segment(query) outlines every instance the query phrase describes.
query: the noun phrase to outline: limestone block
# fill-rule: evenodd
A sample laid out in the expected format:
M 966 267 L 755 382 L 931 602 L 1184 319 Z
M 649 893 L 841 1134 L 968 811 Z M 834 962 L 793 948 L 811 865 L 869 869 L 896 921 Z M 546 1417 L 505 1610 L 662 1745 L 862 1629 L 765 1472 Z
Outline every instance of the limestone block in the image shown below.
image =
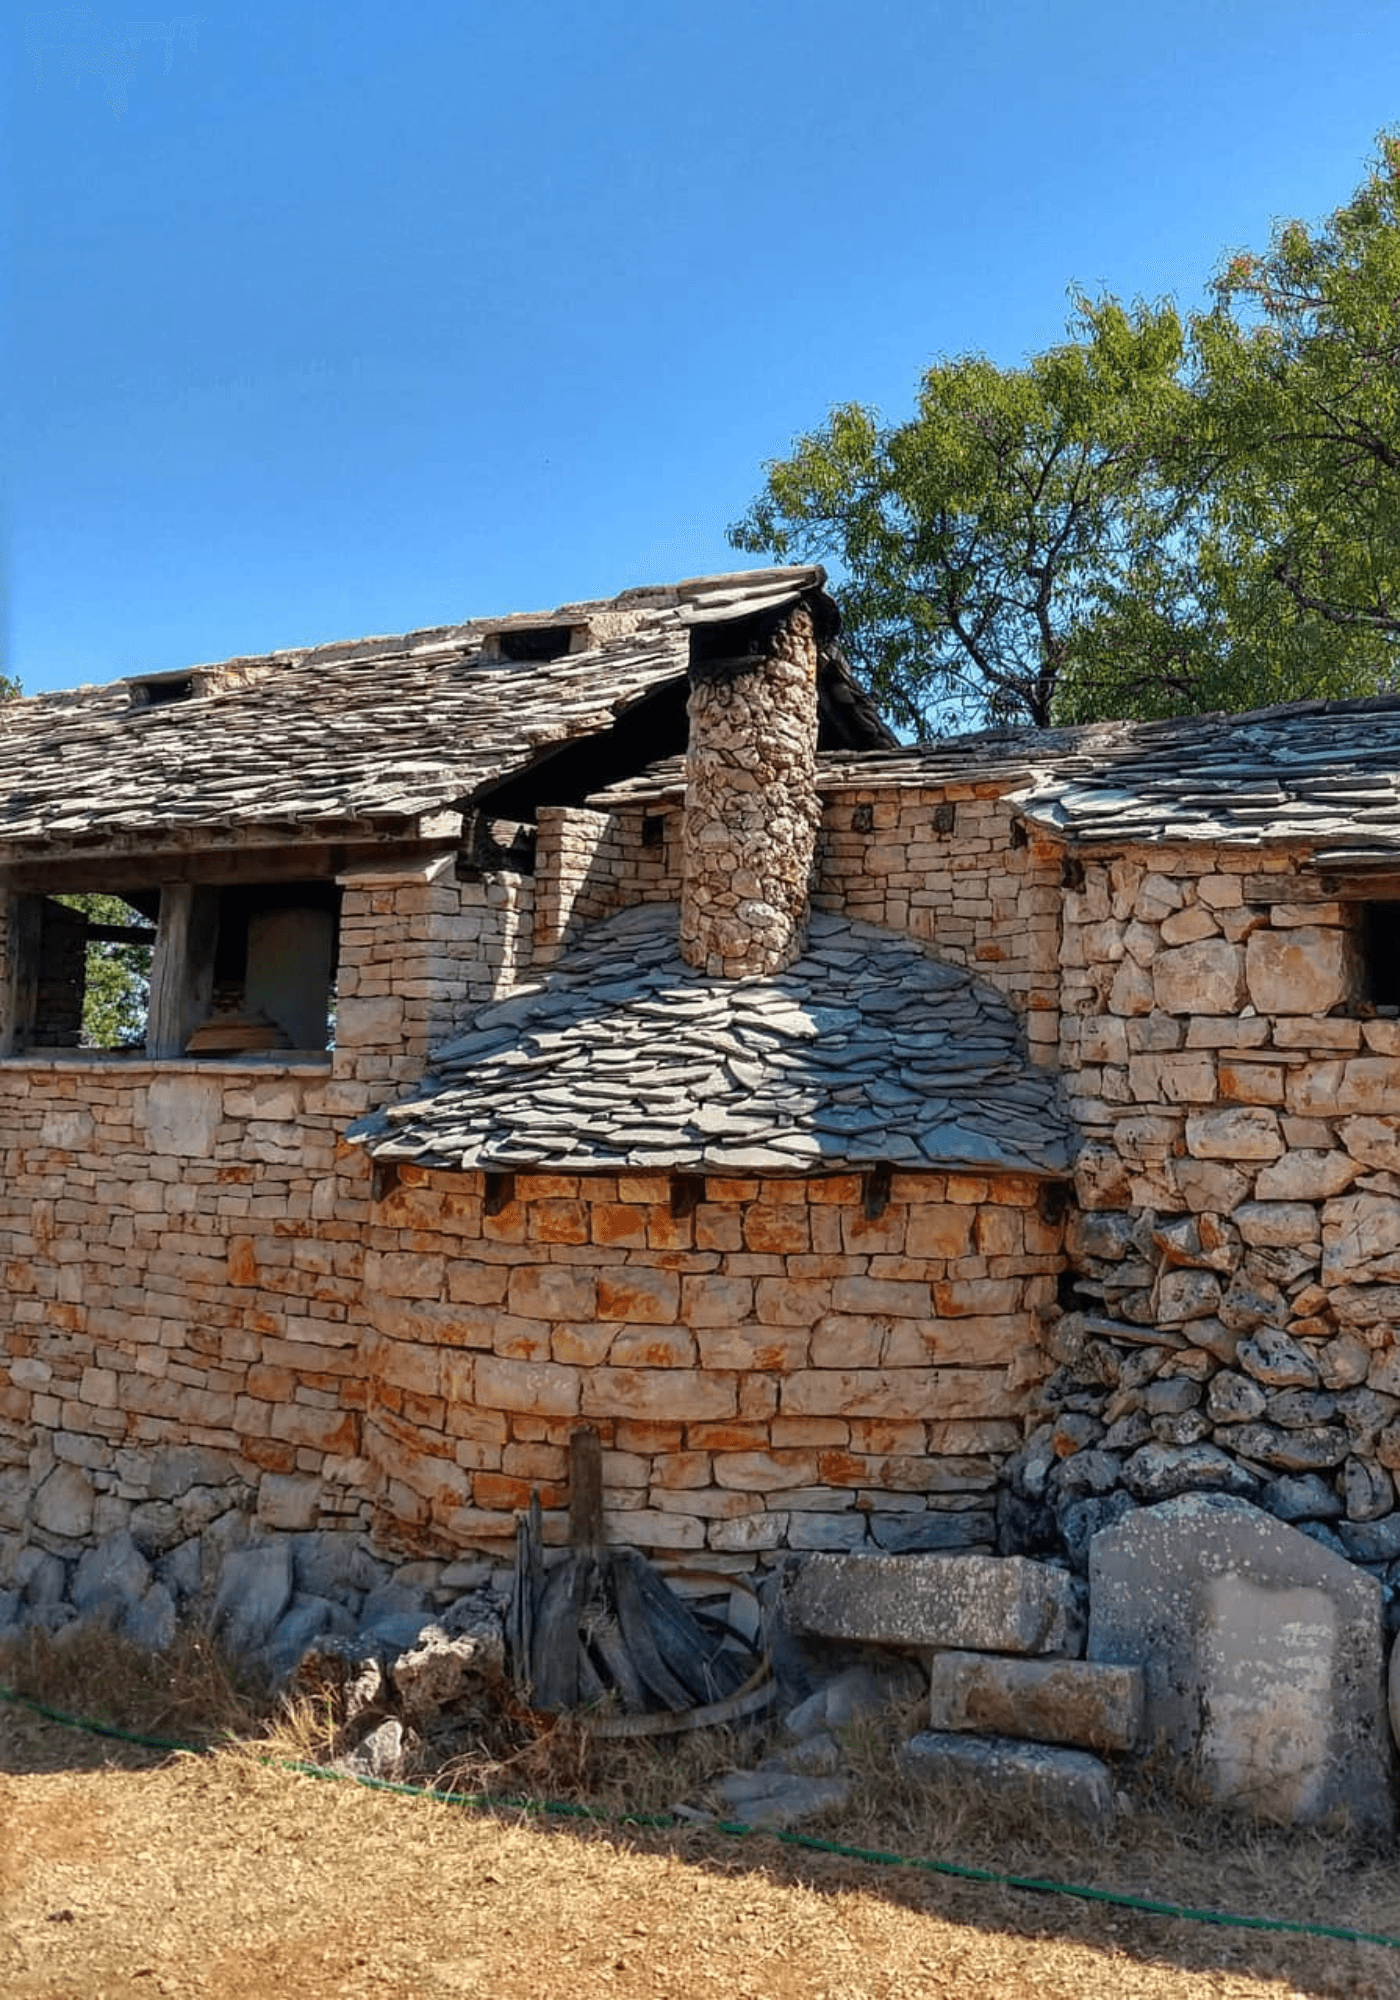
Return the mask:
M 1181 1015 L 1207 1014 L 1222 1015 L 1236 1012 L 1243 999 L 1244 954 L 1240 947 L 1218 937 L 1159 951 L 1151 967 L 1155 1004 L 1166 1013 Z
M 1351 1521 L 1371 1522 L 1389 1514 L 1395 1507 L 1395 1487 L 1389 1471 L 1369 1458 L 1353 1456 L 1347 1459 L 1343 1471 L 1343 1488 L 1347 1518 Z
M 1187 1150 L 1194 1158 L 1234 1161 L 1272 1161 L 1285 1151 L 1277 1114 L 1268 1108 L 1250 1107 L 1218 1110 L 1188 1116 L 1185 1128 Z
M 1023 1557 L 928 1554 L 899 1555 L 814 1555 L 799 1564 L 784 1590 L 786 1610 L 792 1629 L 827 1638 L 1018 1654 L 1077 1654 L 1081 1640 L 1081 1617 L 1075 1584 L 1068 1572 Z
M 1379 1519 L 1366 1522 L 1340 1522 L 1338 1530 L 1344 1552 L 1356 1563 L 1390 1563 L 1400 1559 L 1400 1512 L 1394 1512 Z
M 1133 1018 L 1149 1014 L 1156 1003 L 1154 984 L 1151 972 L 1131 958 L 1124 958 L 1116 972 L 1109 989 L 1108 1006 L 1115 1016 Z
M 194 1076 L 182 1071 L 154 1077 L 148 1088 L 146 1109 L 147 1139 L 151 1151 L 157 1155 L 181 1158 L 208 1158 L 214 1154 L 218 1130 L 224 1116 L 223 1087 L 219 1079 Z
M 1261 1201 L 1241 1204 L 1233 1218 L 1244 1242 L 1250 1246 L 1295 1247 L 1317 1243 L 1320 1235 L 1320 1222 L 1317 1209 L 1312 1204 L 1299 1201 Z
M 33 1498 L 33 1518 L 36 1526 L 50 1534 L 73 1540 L 81 1540 L 87 1536 L 92 1526 L 95 1498 L 93 1486 L 81 1468 L 60 1462 L 42 1482 Z
M 810 1775 L 771 1769 L 748 1771 L 730 1771 L 718 1781 L 716 1789 L 738 1823 L 758 1827 L 788 1827 L 814 1815 L 844 1806 L 849 1798 L 853 1781 L 846 1775 Z
M 1160 1273 L 1153 1300 L 1155 1319 L 1159 1325 L 1174 1326 L 1215 1315 L 1221 1303 L 1222 1293 L 1219 1279 L 1213 1272 L 1187 1267 L 1165 1269 Z
M 1029 1660 L 947 1650 L 933 1654 L 930 1666 L 930 1725 L 935 1730 L 1006 1736 L 1104 1751 L 1132 1750 L 1140 1740 L 1143 1706 L 1141 1669 L 1076 1660 Z
M 1343 1511 L 1343 1501 L 1324 1478 L 1316 1473 L 1282 1474 L 1265 1487 L 1258 1499 L 1263 1511 L 1285 1521 L 1320 1520 L 1336 1519 Z
M 1211 1379 L 1207 1392 L 1207 1413 L 1213 1423 L 1223 1425 L 1249 1422 L 1261 1418 L 1267 1406 L 1268 1399 L 1263 1388 L 1249 1377 L 1231 1370 L 1222 1370 Z
M 1194 1267 L 1222 1272 L 1232 1270 L 1238 1254 L 1238 1240 L 1233 1226 L 1218 1215 L 1206 1211 L 1194 1215 L 1171 1218 L 1151 1230 L 1151 1240 L 1167 1265 Z
M 1342 929 L 1308 925 L 1281 930 L 1264 928 L 1254 931 L 1245 947 L 1245 974 L 1250 1000 L 1261 1014 L 1323 1016 L 1348 996 L 1350 985 L 1348 938 Z
M 800 1511 L 790 1514 L 787 1541 L 790 1549 L 806 1551 L 848 1551 L 865 1547 L 867 1535 L 867 1516 L 861 1512 L 850 1512 L 838 1514 Z
M 321 1481 L 312 1477 L 269 1473 L 264 1476 L 258 1489 L 257 1518 L 265 1528 L 292 1531 L 305 1531 L 313 1528 L 318 1515 L 322 1494 Z
M 901 1754 L 901 1762 L 911 1775 L 975 1788 L 1010 1805 L 1021 1803 L 1095 1822 L 1111 1818 L 1116 1810 L 1116 1796 L 1108 1767 L 1086 1751 L 1052 1747 L 997 1737 L 981 1738 L 950 1732 L 928 1731 L 912 1737 Z
M 1338 1127 L 1338 1135 L 1349 1156 L 1364 1165 L 1384 1171 L 1400 1172 L 1400 1118 L 1356 1116 L 1342 1119 Z
M 31 1545 L 20 1550 L 11 1567 L 7 1578 L 27 1604 L 35 1606 L 61 1602 L 66 1594 L 67 1575 L 64 1563 L 60 1558 Z
M 1212 1443 L 1198 1442 L 1184 1446 L 1152 1441 L 1134 1452 L 1124 1465 L 1124 1485 L 1139 1502 L 1153 1503 L 1185 1494 L 1206 1492 L 1253 1493 L 1258 1482 L 1233 1456 Z
M 1400 1200 L 1388 1195 L 1359 1192 L 1328 1201 L 1323 1208 L 1321 1283 L 1326 1287 L 1400 1278 Z
M 1184 1158 L 1173 1163 L 1173 1177 L 1180 1201 L 1193 1213 L 1212 1212 L 1228 1215 L 1250 1192 L 1250 1181 L 1237 1168 L 1212 1160 L 1195 1160 Z
M 173 1645 L 177 1634 L 177 1608 L 171 1592 L 161 1582 L 153 1582 L 139 1599 L 128 1606 L 121 1625 L 122 1636 L 147 1652 L 164 1652 Z
M 72 1603 L 83 1617 L 118 1622 L 141 1600 L 151 1583 L 150 1566 L 127 1533 L 111 1536 L 98 1547 L 86 1551 L 77 1565 L 70 1592 Z
M 1392 1056 L 1365 1056 L 1347 1060 L 1334 1108 L 1341 1112 L 1375 1115 L 1400 1113 L 1400 1073 Z
M 995 1513 L 987 1511 L 945 1512 L 934 1510 L 923 1512 L 871 1512 L 869 1519 L 870 1538 L 877 1547 L 892 1554 L 978 1549 L 990 1553 L 996 1542 Z
M 1297 1150 L 1288 1152 L 1260 1169 L 1255 1186 L 1255 1194 L 1260 1202 L 1320 1202 L 1343 1193 L 1355 1178 L 1357 1170 L 1354 1159 L 1339 1151 Z M 1400 1166 L 1400 1141 L 1396 1141 L 1396 1163 Z
M 1090 1550 L 1091 1614 L 1088 1658 L 1140 1666 L 1145 1677 L 1144 1736 L 1191 1760 L 1213 1799 L 1289 1823 L 1316 1821 L 1341 1805 L 1363 1825 L 1390 1828 L 1393 1755 L 1382 1692 L 1382 1591 L 1376 1581 L 1293 1529 L 1236 1498 L 1198 1494 L 1139 1511 L 1097 1537 Z
M 1320 1347 L 1317 1357 L 1319 1377 L 1323 1386 L 1329 1390 L 1343 1391 L 1365 1382 L 1371 1365 L 1371 1351 L 1364 1343 L 1352 1336 L 1340 1334 Z
M 1161 924 L 1162 943 L 1172 947 L 1193 943 L 1219 934 L 1219 925 L 1213 916 L 1203 907 L 1197 905 L 1166 918 Z
M 1274 1470 L 1289 1472 L 1319 1471 L 1341 1465 L 1351 1449 L 1347 1432 L 1339 1426 L 1316 1425 L 1292 1429 L 1266 1422 L 1244 1424 L 1232 1434 L 1231 1444 L 1242 1456 Z
M 293 1582 L 293 1554 L 291 1542 L 281 1537 L 267 1543 L 230 1551 L 223 1559 L 212 1614 L 212 1627 L 235 1657 L 256 1651 L 266 1642 L 291 1601 Z
M 1186 899 L 1182 885 L 1170 877 L 1157 872 L 1150 872 L 1143 879 L 1133 904 L 1133 915 L 1142 923 L 1160 923 L 1182 909 Z
M 83 1151 L 91 1144 L 96 1128 L 92 1113 L 83 1108 L 61 1107 L 49 1107 L 44 1113 L 39 1135 L 39 1145 L 58 1150 Z

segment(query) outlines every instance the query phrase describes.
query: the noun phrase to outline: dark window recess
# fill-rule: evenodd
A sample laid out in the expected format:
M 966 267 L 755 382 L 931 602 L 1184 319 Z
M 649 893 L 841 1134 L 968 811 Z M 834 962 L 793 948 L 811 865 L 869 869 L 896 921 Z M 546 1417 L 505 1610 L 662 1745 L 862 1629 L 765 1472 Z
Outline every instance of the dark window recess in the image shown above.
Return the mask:
M 133 705 L 147 707 L 175 703 L 192 699 L 196 691 L 194 677 L 155 678 L 131 683 Z
M 892 1165 L 887 1162 L 877 1162 L 864 1175 L 862 1184 L 863 1212 L 866 1219 L 877 1220 L 882 1217 L 890 1201 L 892 1186 Z
M 873 831 L 873 804 L 863 803 L 855 806 L 852 812 L 851 824 L 852 832 L 865 833 Z
M 672 1175 L 670 1186 L 670 1213 L 673 1218 L 680 1219 L 693 1215 L 705 1194 L 705 1181 L 703 1176 L 676 1173 Z
M 642 847 L 651 848 L 661 847 L 664 843 L 665 831 L 665 817 L 660 814 L 650 814 L 643 817 L 641 827 Z
M 1360 939 L 1364 964 L 1364 999 L 1377 1008 L 1400 1008 L 1400 901 L 1369 901 L 1361 905 Z
M 500 659 L 518 663 L 544 663 L 567 655 L 570 650 L 573 628 L 567 625 L 557 626 L 520 628 L 503 631 L 493 636 Z
M 935 831 L 943 833 L 950 833 L 955 830 L 956 818 L 956 806 L 951 802 L 944 802 L 935 807 L 932 817 L 932 824 Z
M 484 1175 L 483 1204 L 484 1214 L 489 1217 L 500 1216 L 515 1200 L 515 1175 L 508 1171 L 487 1170 Z

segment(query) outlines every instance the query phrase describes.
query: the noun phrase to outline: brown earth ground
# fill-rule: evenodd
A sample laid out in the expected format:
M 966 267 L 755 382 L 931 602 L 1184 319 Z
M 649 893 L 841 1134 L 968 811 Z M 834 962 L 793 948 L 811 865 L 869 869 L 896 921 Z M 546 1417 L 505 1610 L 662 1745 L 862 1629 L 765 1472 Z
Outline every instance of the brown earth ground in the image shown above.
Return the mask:
M 0 1993 L 8 2000 L 362 2000 L 436 2000 L 478 1994 L 497 2000 L 688 2000 L 714 1992 L 728 2000 L 1042 2000 L 1101 1995 L 1123 2000 L 1280 2000 L 1297 1995 L 1400 1996 L 1400 1950 L 1146 1915 L 1117 1906 L 859 1861 L 758 1836 L 730 1837 L 699 1821 L 664 1829 L 460 1807 L 317 1778 L 266 1760 L 316 1750 L 316 1718 L 304 1714 L 205 1755 L 166 1755 L 57 1726 L 16 1703 L 0 1700 Z M 1398 1856 L 1338 1829 L 1290 1835 L 1216 1819 L 1143 1789 L 1112 1833 L 1082 1829 L 905 1784 L 890 1758 L 890 1740 L 873 1735 L 856 1744 L 862 1783 L 841 1818 L 809 1827 L 820 1838 L 1218 1909 L 1400 1935 Z M 741 1742 L 618 1751 L 577 1738 L 503 1752 L 480 1744 L 450 1772 L 459 1788 L 477 1778 L 525 1796 L 591 1799 L 607 1812 L 706 1802 L 706 1775 L 754 1747 Z M 188 1739 L 251 1712 L 222 1694 L 149 1684 L 104 1642 L 69 1658 L 0 1656 L 0 1680 L 74 1711 Z

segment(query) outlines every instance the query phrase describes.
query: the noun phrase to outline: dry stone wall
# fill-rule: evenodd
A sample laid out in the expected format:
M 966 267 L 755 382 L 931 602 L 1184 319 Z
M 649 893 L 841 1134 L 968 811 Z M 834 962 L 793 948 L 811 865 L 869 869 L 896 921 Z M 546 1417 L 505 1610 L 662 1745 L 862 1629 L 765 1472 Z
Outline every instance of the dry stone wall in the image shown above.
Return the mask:
M 609 1175 L 492 1177 L 411 1171 L 375 1193 L 367 1160 L 337 1136 L 370 1095 L 364 1083 L 315 1067 L 33 1059 L 1 1067 L 0 1269 L 8 1296 L 5 1379 L 0 1392 L 0 1530 L 63 1557 L 123 1530 L 160 1555 L 229 1511 L 276 1530 L 348 1529 L 438 1551 L 500 1543 L 535 1488 L 560 1534 L 568 1434 L 582 1421 L 600 1428 L 612 1531 L 641 1547 L 744 1568 L 772 1548 L 990 1548 L 1000 1466 L 1019 1443 L 1025 1390 L 1044 1370 L 1038 1335 L 1056 1289 L 1062 1225 L 1041 1219 L 1039 1181 L 1019 1176 L 895 1175 L 882 1213 L 868 1216 L 861 1177 L 682 1181 Z
M 1023 1017 L 1031 1059 L 1045 1066 L 1057 1060 L 1059 1033 L 1061 850 L 1026 830 L 998 784 L 944 785 L 934 788 L 844 785 L 828 780 L 824 787 L 824 819 L 815 907 L 902 931 L 920 940 L 938 957 L 962 966 L 999 988 Z
M 1347 1556 L 1400 1581 L 1400 1342 L 1400 1020 L 1377 1017 L 1361 998 L 1357 910 L 1325 899 L 1285 856 L 1179 850 L 1085 862 L 1083 884 L 1065 895 L 1063 1058 L 1071 1111 L 1085 1137 L 1077 1178 L 1081 1208 L 1068 1237 L 1081 1308 L 1060 1321 L 1050 1341 L 1060 1366 L 1042 1392 L 1043 1423 L 1014 1469 L 1024 1536 L 1048 1502 L 1080 1552 L 1087 1534 L 1130 1504 L 1207 1488 L 1241 1494 Z
M 531 961 L 535 883 L 530 876 L 501 870 L 461 878 L 456 855 L 448 854 L 423 865 L 365 868 L 343 878 L 334 1037 L 338 1072 L 376 1088 L 379 1095 L 420 1078 L 430 1050 L 468 1026 L 477 1007 L 510 991 Z
M 895 1174 L 885 1212 L 867 1217 L 859 1176 L 691 1183 L 695 1206 L 675 1205 L 668 1177 L 516 1175 L 504 1189 L 490 1177 L 412 1170 L 375 1210 L 365 1272 L 366 1314 L 375 1331 L 365 1452 L 385 1472 L 391 1513 L 454 1540 L 499 1535 L 536 1486 L 547 1509 L 563 1507 L 568 1435 L 582 1421 L 601 1429 L 609 1523 L 617 1538 L 646 1549 L 742 1556 L 777 1548 L 943 1548 L 992 1546 L 998 1467 L 1018 1443 L 1025 1386 L 1043 1371 L 1038 1332 L 1060 1270 L 1060 1225 L 1043 1221 L 1033 1178 Z
M 681 813 L 668 802 L 664 806 L 623 808 L 608 812 L 576 808 L 545 808 L 540 811 L 534 887 L 533 965 L 540 969 L 552 964 L 589 925 L 635 902 L 679 902 L 681 875 L 680 839 Z
M 154 1540 L 180 1537 L 227 1507 L 226 1487 L 280 1526 L 368 1523 L 367 1467 L 359 1455 L 363 1165 L 351 1154 L 343 1167 L 362 1181 L 359 1208 L 336 1173 L 339 1130 L 366 1097 L 363 1088 L 312 1065 L 272 1072 L 249 1065 L 29 1059 L 0 1066 L 3 1182 L 0 1186 L 0 1275 L 6 1292 L 5 1369 L 0 1385 L 0 1529 L 66 1551 L 135 1523 Z

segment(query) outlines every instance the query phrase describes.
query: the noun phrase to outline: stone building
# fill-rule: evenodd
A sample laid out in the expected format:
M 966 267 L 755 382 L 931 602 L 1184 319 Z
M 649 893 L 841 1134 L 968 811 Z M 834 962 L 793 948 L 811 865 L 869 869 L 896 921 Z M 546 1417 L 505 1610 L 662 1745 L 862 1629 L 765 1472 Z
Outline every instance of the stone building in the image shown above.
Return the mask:
M 1243 1494 L 1377 1571 L 1400 1559 L 1400 945 L 1400 703 L 1306 704 L 1261 715 L 894 744 L 843 668 L 819 569 L 696 580 L 554 611 L 233 662 L 13 703 L 0 713 L 0 1149 L 0 1538 L 64 1553 L 123 1530 L 165 1552 L 227 1513 L 276 1529 L 363 1528 L 400 1550 L 498 1549 L 533 1490 L 560 1533 L 570 1437 L 581 1424 L 600 1431 L 609 1533 L 677 1564 L 745 1568 L 777 1550 L 1071 1549 L 1138 1502 L 1201 1489 Z M 79 1047 L 86 951 L 112 934 L 53 898 L 97 890 L 121 895 L 154 950 L 144 1047 Z

